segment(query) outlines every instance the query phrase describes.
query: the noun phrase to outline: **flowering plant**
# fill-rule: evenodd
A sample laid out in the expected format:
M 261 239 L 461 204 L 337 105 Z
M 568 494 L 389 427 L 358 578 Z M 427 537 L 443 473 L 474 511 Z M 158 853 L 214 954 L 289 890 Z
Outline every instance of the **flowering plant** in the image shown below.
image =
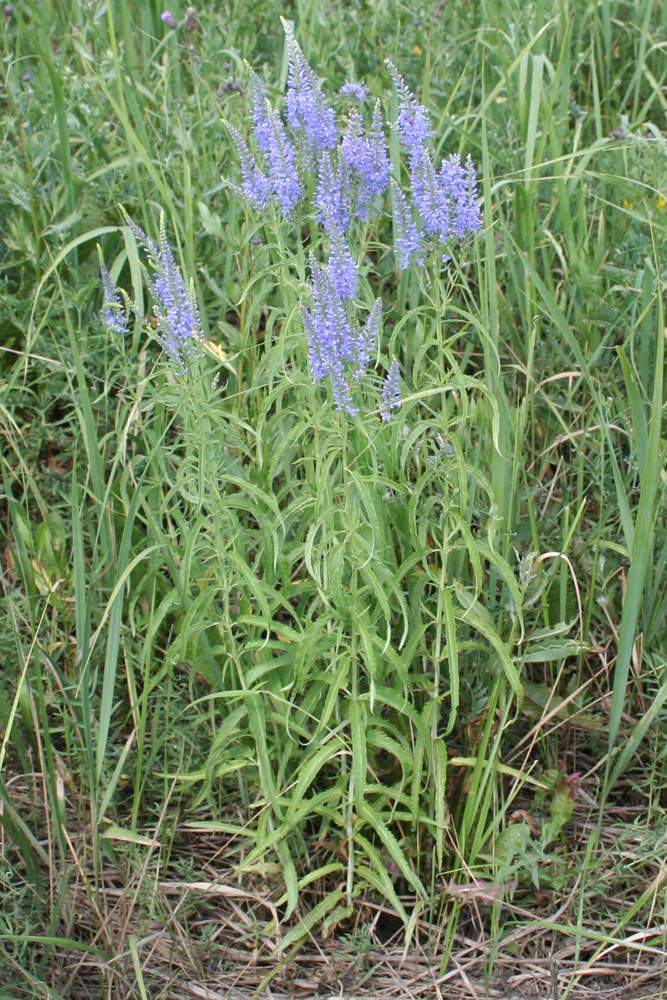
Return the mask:
M 157 242 L 127 218 L 129 230 L 148 261 L 147 282 L 154 301 L 156 335 L 174 373 L 185 376 L 188 392 L 177 390 L 179 453 L 165 510 L 176 506 L 178 525 L 194 541 L 183 559 L 184 574 L 199 573 L 171 655 L 202 664 L 202 675 L 235 711 L 221 723 L 230 747 L 240 740 L 234 769 L 249 770 L 279 824 L 294 781 L 300 783 L 289 808 L 320 811 L 320 795 L 327 796 L 326 818 L 347 840 L 346 906 L 367 882 L 369 859 L 379 879 L 385 876 L 374 843 L 383 842 L 416 891 L 425 898 L 425 889 L 385 830 L 394 822 L 392 807 L 382 820 L 373 797 L 386 791 L 375 775 L 387 746 L 406 766 L 394 785 L 399 797 L 412 765 L 401 749 L 416 740 L 414 774 L 430 740 L 433 782 L 442 788 L 441 705 L 449 702 L 451 730 L 459 704 L 458 627 L 472 649 L 471 631 L 492 631 L 476 612 L 477 592 L 459 597 L 450 556 L 469 561 L 477 585 L 481 560 L 462 505 L 470 493 L 490 509 L 486 483 L 470 471 L 452 429 L 467 413 L 469 395 L 485 396 L 494 415 L 498 408 L 481 381 L 460 368 L 443 325 L 450 276 L 442 276 L 458 242 L 481 227 L 474 166 L 454 155 L 435 162 L 431 117 L 391 63 L 396 109 L 387 127 L 380 101 L 370 101 L 364 84 L 350 79 L 331 99 L 303 55 L 290 25 L 284 21 L 288 67 L 284 107 L 274 106 L 259 75 L 250 68 L 249 135 L 225 122 L 240 163 L 240 176 L 226 182 L 232 220 L 239 200 L 260 219 L 255 234 L 246 218 L 244 251 L 236 259 L 258 269 L 227 285 L 226 303 L 234 308 L 227 341 L 238 348 L 226 388 L 209 379 L 196 357 L 206 345 L 192 287 L 188 289 L 161 224 Z M 301 764 L 288 745 L 279 766 L 269 759 L 262 734 L 266 698 L 289 707 L 283 724 L 309 747 L 311 723 L 318 732 Z M 103 264 L 104 321 L 116 334 L 126 329 L 126 308 Z M 298 904 L 294 858 L 287 840 L 274 842 L 287 876 L 289 912 Z M 419 823 L 420 777 L 413 784 L 409 821 Z M 327 386 L 334 407 L 318 405 L 318 387 Z M 332 788 L 327 772 L 333 761 L 341 774 Z M 440 861 L 444 851 L 442 819 L 436 837 Z M 217 740 L 206 773 L 216 774 Z M 414 388 L 402 394 L 402 369 Z M 260 836 L 251 862 L 266 849 Z M 392 883 L 381 882 L 388 899 Z

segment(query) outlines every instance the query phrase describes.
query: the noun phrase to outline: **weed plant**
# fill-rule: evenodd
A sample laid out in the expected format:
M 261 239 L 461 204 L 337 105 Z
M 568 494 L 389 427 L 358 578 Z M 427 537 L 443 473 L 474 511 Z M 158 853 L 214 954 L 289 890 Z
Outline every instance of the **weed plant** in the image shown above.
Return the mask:
M 645 0 L 613 13 L 610 3 L 570 2 L 326 6 L 318 2 L 285 8 L 286 37 L 271 5 L 229 3 L 161 18 L 156 4 L 55 3 L 15 4 L 3 27 L 0 303 L 4 626 L 0 629 L 3 871 L 2 961 L 23 995 L 68 995 L 79 958 L 94 967 L 104 996 L 144 995 L 142 952 L 155 924 L 172 928 L 158 871 L 199 889 L 218 879 L 267 901 L 268 911 L 243 924 L 248 946 L 256 927 L 285 956 L 309 936 L 401 930 L 407 943 L 426 937 L 444 973 L 462 919 L 486 936 L 496 957 L 516 945 L 526 927 L 574 941 L 575 967 L 634 939 L 653 962 L 661 953 L 659 857 L 664 836 L 665 630 L 664 315 L 667 167 L 663 104 L 665 9 Z M 352 134 L 356 106 L 344 83 L 366 83 L 365 137 L 379 101 L 394 188 L 374 191 L 345 236 L 301 147 L 303 197 L 289 205 L 252 172 L 268 153 L 255 143 L 264 89 L 273 108 L 287 108 L 300 58 L 319 78 L 340 127 Z M 433 161 L 469 154 L 477 169 L 482 227 L 474 235 L 407 253 L 401 196 L 418 167 L 400 124 L 406 107 L 429 109 Z M 335 329 L 351 324 L 333 362 L 316 330 L 338 308 L 328 283 L 345 275 L 352 254 L 357 276 Z M 205 941 L 193 928 L 208 904 L 185 892 L 179 948 Z M 633 838 L 637 883 L 618 864 L 625 830 Z M 196 852 L 197 836 L 212 839 L 225 854 L 205 863 Z M 132 904 L 118 919 L 108 891 L 114 878 Z M 181 308 L 177 344 L 166 288 Z

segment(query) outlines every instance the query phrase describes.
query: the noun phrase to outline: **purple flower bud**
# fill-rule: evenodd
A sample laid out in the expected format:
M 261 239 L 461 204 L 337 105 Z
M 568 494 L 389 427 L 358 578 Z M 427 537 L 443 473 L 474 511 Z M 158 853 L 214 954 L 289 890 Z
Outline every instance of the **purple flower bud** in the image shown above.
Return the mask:
M 3 12 L 5 16 L 9 18 L 10 17 L 14 14 L 14 9 L 12 5 L 8 4 L 6 4 L 3 8 Z
M 21 80 L 26 83 L 31 81 L 31 74 L 26 72 L 22 75 Z
M 160 16 L 161 20 L 165 23 L 167 27 L 173 30 L 177 28 L 177 23 L 170 11 L 164 11 Z

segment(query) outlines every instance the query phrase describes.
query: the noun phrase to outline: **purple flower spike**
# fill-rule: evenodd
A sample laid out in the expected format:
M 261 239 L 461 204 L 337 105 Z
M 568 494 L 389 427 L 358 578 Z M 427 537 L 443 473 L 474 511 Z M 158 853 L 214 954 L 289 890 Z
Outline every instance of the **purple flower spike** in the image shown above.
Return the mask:
M 357 266 L 352 255 L 343 237 L 343 233 L 336 227 L 329 228 L 331 243 L 331 250 L 328 263 L 328 274 L 333 288 L 340 299 L 350 299 L 355 296 L 357 289 Z
M 227 123 L 227 127 L 235 146 L 240 160 L 243 185 L 240 187 L 230 184 L 230 187 L 243 197 L 257 210 L 264 211 L 270 199 L 271 189 L 269 181 L 263 174 L 259 168 L 243 137 L 234 127 Z
M 392 179 L 392 190 L 394 202 L 395 224 L 396 228 L 395 235 L 395 246 L 400 256 L 400 262 L 399 266 L 403 269 L 409 267 L 413 260 L 423 266 L 423 256 L 416 256 L 422 249 L 421 238 L 413 219 L 410 207 L 404 193 L 396 181 Z
M 462 203 L 457 206 L 457 230 L 460 226 L 465 233 L 478 230 L 482 224 L 482 218 L 478 200 L 477 181 L 475 168 L 470 154 L 466 160 L 465 169 L 466 178 L 465 185 L 465 193 Z
M 318 179 L 315 198 L 318 219 L 329 232 L 335 230 L 346 231 L 350 220 L 349 197 L 350 181 L 346 164 L 344 160 L 339 158 L 335 162 L 329 150 L 325 150 L 320 155 L 318 167 Z
M 400 364 L 395 358 L 391 364 L 387 374 L 381 394 L 381 400 L 380 409 L 383 422 L 389 420 L 391 416 L 389 410 L 400 407 L 401 403 L 400 392 Z
M 368 168 L 368 146 L 364 136 L 363 118 L 359 110 L 355 108 L 350 111 L 347 132 L 343 137 L 340 146 L 342 158 L 346 164 L 356 170 L 359 174 L 363 174 Z
M 158 325 L 157 339 L 177 373 L 181 374 L 187 370 L 187 362 L 190 356 L 200 353 L 199 343 L 202 338 L 201 322 L 194 292 L 194 286 L 186 287 L 166 237 L 164 215 L 160 221 L 159 245 L 146 235 L 141 228 L 126 216 L 126 220 L 136 239 L 146 252 L 154 272 L 153 277 L 148 277 L 148 285 L 155 301 L 154 312 Z
M 351 416 L 357 412 L 354 407 L 350 388 L 345 373 L 345 363 L 353 359 L 353 334 L 344 303 L 335 291 L 330 276 L 310 255 L 311 287 L 313 302 L 312 311 L 302 307 L 302 317 L 309 344 L 309 361 L 313 378 L 316 383 L 329 376 L 332 385 L 336 409 L 349 412 Z
M 393 126 L 412 163 L 420 159 L 433 133 L 428 112 L 416 99 L 409 90 L 403 78 L 391 61 L 386 60 L 399 101 L 399 115 Z
M 363 218 L 375 197 L 384 191 L 388 183 L 390 168 L 379 101 L 375 105 L 369 136 L 364 134 L 363 120 L 359 111 L 354 108 L 350 113 L 347 133 L 343 138 L 340 146 L 342 159 L 353 170 L 357 191 L 356 213 Z
M 289 64 L 287 81 L 288 87 L 286 100 L 287 106 L 287 118 L 289 125 L 297 131 L 303 133 L 307 141 L 317 150 L 334 148 L 338 139 L 334 111 L 329 105 L 322 91 L 320 82 L 306 61 L 289 24 L 285 19 L 281 18 L 287 42 Z
M 269 178 L 272 190 L 278 201 L 285 216 L 291 220 L 293 210 L 302 195 L 302 186 L 297 172 L 295 150 L 286 133 L 278 112 L 272 109 L 267 101 L 267 114 L 270 124 L 269 146 L 267 155 Z
M 477 187 L 475 171 L 471 158 L 466 161 L 465 167 L 461 165 L 460 155 L 456 154 L 442 161 L 439 180 L 443 194 L 448 200 L 453 217 L 452 226 L 452 235 L 461 238 L 480 228 L 481 224 L 481 216 L 477 199 Z
M 339 412 L 346 412 L 351 416 L 355 416 L 359 410 L 353 404 L 353 399 L 349 384 L 346 377 L 343 366 L 340 362 L 336 361 L 330 368 L 329 375 L 331 381 L 336 408 Z
M 108 270 L 102 258 L 101 251 L 98 247 L 100 262 L 100 270 L 103 288 L 103 304 L 102 317 L 107 329 L 117 334 L 126 335 L 128 331 L 127 318 L 119 291 L 112 279 Z
M 354 374 L 354 379 L 360 379 L 364 375 L 371 356 L 377 344 L 379 333 L 382 311 L 382 300 L 378 296 L 374 303 L 363 330 L 356 339 L 355 350 L 357 368 Z
M 350 81 L 345 83 L 341 88 L 339 92 L 341 96 L 348 96 L 362 103 L 367 93 L 367 89 L 364 85 Z
M 422 221 L 424 232 L 428 234 L 439 234 L 442 240 L 450 234 L 450 211 L 448 201 L 448 191 L 442 187 L 429 154 L 425 151 L 420 160 L 414 164 L 411 180 L 414 199 Z
M 364 177 L 365 192 L 369 202 L 375 196 L 381 194 L 386 190 L 389 180 L 390 164 L 386 149 L 386 144 L 380 103 L 378 99 L 375 105 L 373 115 L 368 143 L 369 147 L 369 161 L 368 168 Z
M 254 127 L 254 133 L 257 146 L 264 154 L 271 149 L 271 123 L 267 108 L 268 99 L 265 87 L 261 79 L 250 67 L 249 72 L 252 83 L 253 99 L 253 107 L 252 116 Z

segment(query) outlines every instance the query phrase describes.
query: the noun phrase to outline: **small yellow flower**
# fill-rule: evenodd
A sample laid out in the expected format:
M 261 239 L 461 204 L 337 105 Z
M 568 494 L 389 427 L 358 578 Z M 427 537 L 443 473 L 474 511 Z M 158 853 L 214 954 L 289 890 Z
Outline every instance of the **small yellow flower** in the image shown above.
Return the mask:
M 622 203 L 622 207 L 631 209 L 634 208 L 634 203 L 630 202 L 629 200 L 624 198 Z
M 613 50 L 613 52 L 614 56 L 618 58 L 620 55 L 620 47 L 616 46 Z
M 413 54 L 418 55 L 418 56 L 422 54 L 422 48 L 417 45 L 415 45 L 413 49 Z
M 667 193 L 667 189 L 661 193 L 658 198 L 658 207 L 660 211 L 664 210 L 667 204 L 667 198 L 666 200 Z
M 498 103 L 506 103 L 507 101 L 507 97 L 503 95 L 498 95 L 496 99 L 497 104 Z

